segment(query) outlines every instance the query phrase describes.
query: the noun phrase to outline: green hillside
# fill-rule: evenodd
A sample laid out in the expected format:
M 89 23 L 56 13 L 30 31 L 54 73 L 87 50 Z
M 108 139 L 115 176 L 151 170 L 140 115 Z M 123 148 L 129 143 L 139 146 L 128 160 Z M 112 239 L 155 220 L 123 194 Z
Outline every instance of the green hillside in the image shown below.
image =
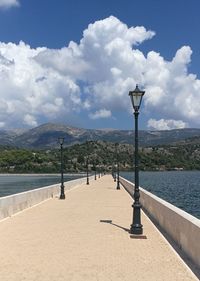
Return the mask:
M 150 147 L 143 147 L 139 149 L 140 161 L 140 170 L 195 170 L 193 169 L 200 170 L 200 138 L 194 138 L 170 145 L 166 145 Z M 59 149 L 37 150 L 23 149 L 7 147 L 0 147 L 0 173 L 56 173 L 60 171 L 60 153 Z M 80 172 L 86 170 L 86 157 L 89 156 L 89 164 L 90 170 L 94 170 L 95 166 L 98 169 L 102 168 L 108 171 L 112 170 L 113 166 L 116 162 L 116 148 L 115 143 L 113 143 L 102 141 L 89 141 L 88 143 L 78 144 L 64 148 L 64 172 Z M 134 150 L 132 145 L 128 144 L 118 144 L 118 157 L 120 164 L 120 170 L 132 170 L 134 161 Z

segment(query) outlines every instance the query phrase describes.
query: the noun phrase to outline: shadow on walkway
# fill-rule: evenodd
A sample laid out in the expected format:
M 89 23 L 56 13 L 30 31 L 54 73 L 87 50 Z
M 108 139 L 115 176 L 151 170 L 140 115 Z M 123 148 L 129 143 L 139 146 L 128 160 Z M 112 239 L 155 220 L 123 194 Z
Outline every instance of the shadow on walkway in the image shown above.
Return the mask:
M 113 220 L 100 220 L 101 223 L 107 223 L 112 225 L 125 231 L 129 233 L 130 231 L 130 230 L 126 228 L 116 224 L 111 221 Z

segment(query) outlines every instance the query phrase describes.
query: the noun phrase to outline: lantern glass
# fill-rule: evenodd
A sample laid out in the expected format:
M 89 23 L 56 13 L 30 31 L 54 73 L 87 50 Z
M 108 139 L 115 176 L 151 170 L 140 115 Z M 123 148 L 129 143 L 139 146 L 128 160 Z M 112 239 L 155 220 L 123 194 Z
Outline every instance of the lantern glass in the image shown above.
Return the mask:
M 64 141 L 64 138 L 63 137 L 59 137 L 58 140 L 60 145 L 63 145 Z
M 133 107 L 135 110 L 139 110 L 141 104 L 142 98 L 145 92 L 146 91 L 141 91 L 138 87 L 138 85 L 136 85 L 136 87 L 134 91 L 130 91 L 129 93 L 129 97 L 130 96 Z

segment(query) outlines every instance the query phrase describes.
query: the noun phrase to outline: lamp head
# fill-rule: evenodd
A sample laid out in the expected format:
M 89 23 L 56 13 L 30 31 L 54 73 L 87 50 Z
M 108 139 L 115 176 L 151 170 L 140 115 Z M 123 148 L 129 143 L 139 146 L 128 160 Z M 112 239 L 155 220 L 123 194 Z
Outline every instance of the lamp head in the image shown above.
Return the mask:
M 142 100 L 143 94 L 144 96 L 145 91 L 141 91 L 138 86 L 137 84 L 136 87 L 134 91 L 130 91 L 129 94 L 129 95 L 131 99 L 132 104 L 135 111 L 138 111 L 140 107 Z
M 59 144 L 62 145 L 63 145 L 64 141 L 64 137 L 59 137 L 58 140 Z

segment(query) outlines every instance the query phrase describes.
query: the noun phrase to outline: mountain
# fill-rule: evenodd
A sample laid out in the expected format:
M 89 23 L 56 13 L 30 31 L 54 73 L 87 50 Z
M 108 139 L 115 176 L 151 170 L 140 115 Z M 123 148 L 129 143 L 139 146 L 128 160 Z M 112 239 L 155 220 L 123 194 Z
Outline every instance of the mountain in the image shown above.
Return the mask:
M 65 137 L 65 145 L 67 146 L 78 143 L 82 143 L 88 140 L 97 140 L 113 142 L 125 143 L 134 144 L 134 131 L 128 130 L 103 130 L 87 129 L 77 128 L 62 124 L 47 123 L 32 129 L 25 129 L 3 130 L 0 131 L 0 145 L 5 146 L 11 146 L 27 148 L 51 148 L 58 147 L 58 137 Z M 139 131 L 139 141 L 141 146 L 151 146 L 167 144 L 195 137 L 200 137 L 200 129 L 175 129 L 177 130 L 157 131 L 145 131 L 143 130 Z
M 16 138 L 23 134 L 28 130 L 25 129 L 10 129 L 6 130 L 0 130 L 0 145 L 7 146 L 15 146 L 15 142 Z

